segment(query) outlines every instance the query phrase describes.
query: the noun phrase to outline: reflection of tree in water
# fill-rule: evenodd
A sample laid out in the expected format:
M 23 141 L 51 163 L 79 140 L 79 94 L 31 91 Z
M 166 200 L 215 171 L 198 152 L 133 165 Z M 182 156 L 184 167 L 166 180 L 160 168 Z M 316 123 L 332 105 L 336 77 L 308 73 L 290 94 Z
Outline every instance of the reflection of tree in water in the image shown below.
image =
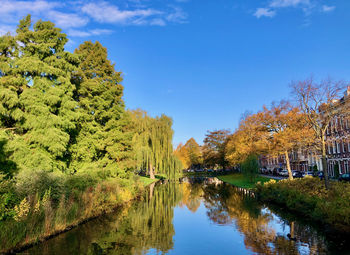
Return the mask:
M 29 250 L 30 254 L 132 254 L 143 254 L 150 249 L 154 249 L 159 252 L 166 253 L 173 247 L 173 237 L 175 233 L 174 228 L 172 223 L 174 208 L 180 201 L 182 194 L 178 184 L 174 183 L 170 183 L 165 185 L 159 185 L 150 188 L 149 192 L 142 197 L 128 208 L 125 207 L 124 210 L 120 210 L 116 213 L 104 216 L 83 225 L 78 228 L 59 236 Z
M 152 248 L 161 253 L 165 253 L 173 248 L 174 227 L 172 223 L 175 205 L 185 206 L 194 213 L 204 199 L 208 217 L 217 224 L 234 225 L 244 236 L 245 247 L 255 254 L 299 254 L 302 247 L 304 254 L 326 254 L 325 243 L 313 228 L 291 221 L 276 220 L 276 216 L 270 210 L 266 210 L 252 198 L 245 197 L 230 185 L 208 185 L 184 183 L 169 183 L 154 186 L 150 186 L 149 192 L 140 198 L 140 200 L 117 212 L 94 220 L 29 250 L 29 254 L 143 254 Z M 289 237 L 281 233 L 276 233 L 274 224 L 283 225 L 283 222 L 289 232 Z M 308 245 L 307 249 L 302 246 L 301 242 Z
M 155 249 L 159 252 L 167 253 L 173 246 L 173 236 L 175 233 L 172 222 L 173 218 L 173 208 L 179 201 L 181 197 L 181 193 L 178 188 L 178 184 L 172 183 L 165 185 L 160 185 L 156 188 L 151 187 L 149 195 L 144 197 L 145 201 L 137 204 L 129 209 L 126 216 L 119 223 L 115 231 L 106 232 L 105 235 L 100 237 L 96 245 L 97 245 L 104 251 L 108 251 L 108 254 L 136 254 L 142 254 L 149 249 Z
M 198 183 L 191 184 L 189 183 L 184 183 L 180 185 L 180 186 L 182 193 L 182 199 L 180 205 L 181 206 L 186 206 L 191 212 L 195 213 L 201 204 L 203 193 L 202 185 Z
M 226 224 L 224 225 L 234 224 L 239 231 L 244 234 L 244 241 L 246 248 L 257 254 L 299 254 L 300 237 L 308 236 L 308 238 L 302 238 L 302 242 L 309 244 L 309 250 L 303 250 L 310 254 L 320 254 L 325 252 L 325 245 L 320 239 L 315 231 L 309 228 L 305 228 L 294 222 L 290 224 L 290 232 L 288 236 L 277 235 L 272 225 L 273 215 L 269 210 L 262 212 L 262 206 L 258 204 L 256 200 L 248 196 L 244 196 L 230 185 L 222 185 L 216 186 L 212 185 L 206 187 L 204 191 L 205 205 L 208 210 L 208 217 L 217 224 Z

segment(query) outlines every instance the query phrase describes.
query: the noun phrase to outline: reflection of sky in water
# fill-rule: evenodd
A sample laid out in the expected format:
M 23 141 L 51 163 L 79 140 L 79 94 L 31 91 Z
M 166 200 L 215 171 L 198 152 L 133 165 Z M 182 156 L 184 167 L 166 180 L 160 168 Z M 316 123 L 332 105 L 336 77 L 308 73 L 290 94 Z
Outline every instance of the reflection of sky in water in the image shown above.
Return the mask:
M 218 225 L 209 220 L 207 214 L 207 210 L 202 201 L 200 206 L 195 213 L 192 212 L 185 207 L 176 207 L 174 210 L 174 216 L 173 223 L 175 228 L 174 247 L 168 254 L 218 254 L 222 255 L 227 254 L 251 254 L 253 253 L 245 249 L 244 240 L 244 235 L 240 233 L 237 229 L 233 228 L 232 224 L 226 225 Z M 194 250 L 193 245 L 197 246 Z
M 267 208 L 266 207 L 262 209 L 261 212 L 264 215 L 269 215 L 271 219 L 268 223 L 268 227 L 275 230 L 277 236 L 278 235 L 287 237 L 287 234 L 290 233 L 290 228 L 288 224 L 284 222 L 281 218 L 273 213 Z
M 301 255 L 305 255 L 310 254 L 310 249 L 308 244 L 304 243 L 300 243 L 298 246 L 298 250 L 300 254 Z
M 266 207 L 262 207 L 254 201 L 244 200 L 228 186 L 213 186 L 206 190 L 201 186 L 185 186 L 168 184 L 156 186 L 151 199 L 137 201 L 123 217 L 114 214 L 94 220 L 80 226 L 73 230 L 27 250 L 25 254 L 45 255 L 88 254 L 122 254 L 121 250 L 126 254 L 163 254 L 159 249 L 166 251 L 170 254 L 190 255 L 195 254 L 223 255 L 228 254 L 254 254 L 270 250 L 276 254 L 322 254 L 325 250 L 325 245 L 318 233 L 308 226 L 301 225 L 296 221 L 293 229 L 297 241 L 290 241 L 287 236 L 290 232 L 289 223 Z M 312 240 L 309 244 L 301 243 L 300 238 L 305 242 Z M 263 233 L 255 230 L 263 231 L 267 226 L 267 231 Z M 93 247 L 98 249 L 92 252 Z M 175 199 L 176 195 L 182 195 Z M 86 253 L 87 249 L 92 253 Z

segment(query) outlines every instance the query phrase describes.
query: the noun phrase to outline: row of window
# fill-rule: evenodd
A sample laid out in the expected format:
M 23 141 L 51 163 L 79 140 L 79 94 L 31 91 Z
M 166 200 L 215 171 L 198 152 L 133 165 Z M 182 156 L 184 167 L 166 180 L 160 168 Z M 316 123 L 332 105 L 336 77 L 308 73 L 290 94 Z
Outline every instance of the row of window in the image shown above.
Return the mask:
M 326 134 L 329 135 L 334 132 L 336 132 L 340 130 L 348 130 L 350 126 L 349 124 L 349 120 L 348 118 L 344 119 L 344 117 L 334 117 L 334 118 L 330 123 L 330 124 L 327 129 Z
M 334 154 L 345 153 L 350 151 L 350 142 L 343 141 L 339 141 L 333 140 L 335 141 L 332 141 L 327 144 L 328 150 L 328 154 L 330 155 Z

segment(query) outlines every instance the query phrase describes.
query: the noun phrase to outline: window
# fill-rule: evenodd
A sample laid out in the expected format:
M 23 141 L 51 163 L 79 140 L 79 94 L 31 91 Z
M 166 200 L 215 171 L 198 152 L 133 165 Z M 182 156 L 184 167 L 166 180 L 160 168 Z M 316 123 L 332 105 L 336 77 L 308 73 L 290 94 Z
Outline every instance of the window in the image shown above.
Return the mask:
M 342 141 L 343 147 L 343 153 L 347 152 L 346 151 L 346 144 L 345 140 Z
M 339 143 L 335 141 L 337 149 L 337 153 L 340 153 L 340 143 Z
M 336 141 L 334 141 L 333 144 L 333 154 L 337 153 L 336 152 Z

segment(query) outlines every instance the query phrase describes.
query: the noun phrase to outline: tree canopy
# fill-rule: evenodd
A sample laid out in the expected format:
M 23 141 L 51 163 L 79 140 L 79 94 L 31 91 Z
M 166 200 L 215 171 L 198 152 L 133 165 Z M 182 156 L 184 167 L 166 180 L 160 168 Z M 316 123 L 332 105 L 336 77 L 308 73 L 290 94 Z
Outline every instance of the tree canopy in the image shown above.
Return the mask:
M 80 172 L 96 173 L 100 175 L 126 177 L 134 167 L 155 168 L 155 172 L 175 176 L 175 170 L 180 168 L 181 163 L 173 153 L 172 142 L 172 120 L 164 115 L 154 118 L 141 111 L 126 112 L 123 98 L 122 74 L 108 58 L 107 49 L 98 42 L 87 41 L 82 44 L 72 53 L 65 50 L 65 45 L 68 41 L 67 37 L 53 22 L 40 20 L 33 25 L 30 14 L 20 21 L 15 35 L 6 34 L 0 37 L 0 137 L 2 154 L 0 160 L 13 167 L 6 173 L 12 176 L 16 171 L 33 170 L 56 171 L 73 174 Z

